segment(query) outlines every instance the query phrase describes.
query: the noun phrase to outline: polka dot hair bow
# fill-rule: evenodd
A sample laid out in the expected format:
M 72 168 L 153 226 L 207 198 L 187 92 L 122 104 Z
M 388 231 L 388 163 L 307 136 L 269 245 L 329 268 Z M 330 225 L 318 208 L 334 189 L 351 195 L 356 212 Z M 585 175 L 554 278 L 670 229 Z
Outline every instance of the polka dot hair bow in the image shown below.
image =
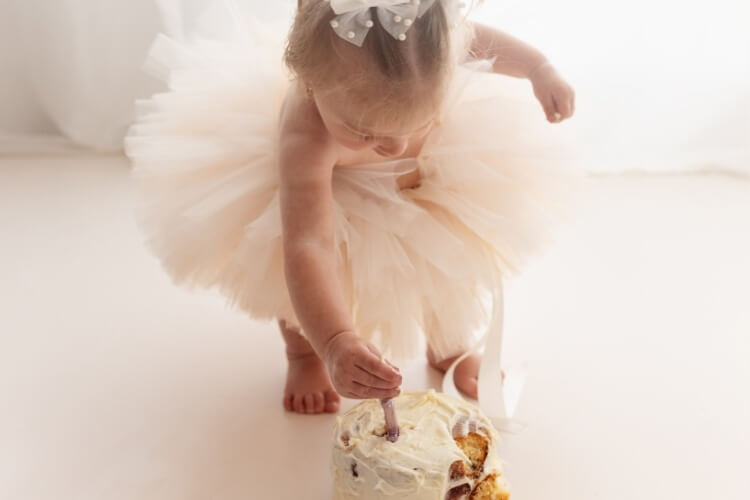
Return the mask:
M 433 6 L 436 0 L 328 0 L 336 16 L 330 24 L 339 37 L 361 48 L 367 35 L 374 25 L 371 8 L 376 7 L 378 19 L 386 31 L 397 40 L 406 40 L 407 33 L 415 20 L 423 16 L 426 11 Z

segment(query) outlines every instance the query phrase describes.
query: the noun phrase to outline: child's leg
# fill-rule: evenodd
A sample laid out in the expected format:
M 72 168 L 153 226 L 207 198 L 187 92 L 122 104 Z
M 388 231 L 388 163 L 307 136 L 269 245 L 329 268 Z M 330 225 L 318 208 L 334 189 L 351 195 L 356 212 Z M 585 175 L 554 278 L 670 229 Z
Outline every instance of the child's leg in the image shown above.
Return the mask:
M 325 366 L 323 362 L 314 351 L 309 343 L 302 335 L 298 329 L 288 326 L 285 321 L 279 320 L 279 327 L 286 346 L 286 353 L 288 361 L 288 371 L 283 403 L 286 410 L 299 413 L 314 414 L 326 412 L 331 413 L 337 412 L 339 408 L 340 398 L 332 386 Z

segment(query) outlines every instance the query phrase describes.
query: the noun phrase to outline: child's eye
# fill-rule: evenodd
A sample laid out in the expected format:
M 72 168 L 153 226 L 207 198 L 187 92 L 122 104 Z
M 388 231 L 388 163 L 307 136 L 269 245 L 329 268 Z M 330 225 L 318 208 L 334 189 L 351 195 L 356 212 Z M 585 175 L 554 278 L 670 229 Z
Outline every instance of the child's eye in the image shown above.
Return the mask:
M 368 142 L 373 140 L 375 138 L 372 136 L 367 135 L 369 136 L 360 136 L 360 139 L 363 141 Z

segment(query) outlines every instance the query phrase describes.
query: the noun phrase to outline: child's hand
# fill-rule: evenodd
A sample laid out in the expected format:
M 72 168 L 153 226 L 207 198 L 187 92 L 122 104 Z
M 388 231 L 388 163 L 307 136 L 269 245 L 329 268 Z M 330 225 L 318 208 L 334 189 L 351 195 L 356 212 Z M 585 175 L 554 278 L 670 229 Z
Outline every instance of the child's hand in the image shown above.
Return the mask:
M 354 399 L 391 398 L 398 396 L 402 378 L 397 368 L 381 360 L 381 355 L 375 347 L 364 341 L 352 332 L 342 332 L 329 340 L 324 349 L 323 358 L 325 362 L 335 389 L 343 396 Z
M 548 121 L 552 123 L 558 123 L 570 117 L 574 114 L 575 106 L 575 93 L 573 89 L 558 73 L 554 67 L 549 62 L 545 62 L 535 69 L 531 74 L 529 78 L 532 84 L 535 95 L 542 105 Z

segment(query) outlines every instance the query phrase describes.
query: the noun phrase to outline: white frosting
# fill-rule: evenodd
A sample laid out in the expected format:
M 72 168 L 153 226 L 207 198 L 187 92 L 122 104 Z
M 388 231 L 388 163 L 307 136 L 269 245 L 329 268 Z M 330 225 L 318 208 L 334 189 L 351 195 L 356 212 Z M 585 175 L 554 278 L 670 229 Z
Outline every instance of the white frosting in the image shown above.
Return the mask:
M 448 489 L 469 480 L 463 479 L 451 484 L 449 471 L 452 463 L 468 459 L 454 441 L 454 430 L 461 437 L 477 429 L 489 438 L 489 450 L 482 477 L 494 472 L 500 475 L 501 467 L 494 450 L 499 436 L 491 423 L 476 407 L 456 398 L 432 391 L 405 393 L 394 400 L 400 427 L 400 438 L 395 444 L 383 438 L 385 431 L 384 413 L 378 400 L 367 400 L 338 418 L 336 423 L 333 449 L 334 500 L 359 499 L 444 500 Z

